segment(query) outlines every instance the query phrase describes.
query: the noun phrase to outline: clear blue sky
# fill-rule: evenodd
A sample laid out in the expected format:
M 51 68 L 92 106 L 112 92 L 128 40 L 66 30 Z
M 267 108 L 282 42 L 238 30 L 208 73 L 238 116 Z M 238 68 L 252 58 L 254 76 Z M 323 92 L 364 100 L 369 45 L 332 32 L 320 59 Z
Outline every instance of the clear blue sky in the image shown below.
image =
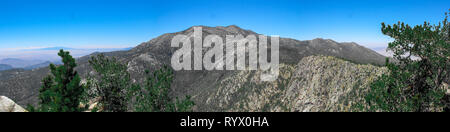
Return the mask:
M 401 21 L 414 25 L 429 21 L 434 24 L 443 19 L 445 13 L 450 7 L 450 0 L 423 0 L 419 1 L 413 0 L 356 0 L 352 1 L 344 0 L 310 0 L 306 1 L 296 0 L 289 1 L 285 0 L 164 0 L 153 1 L 149 0 L 143 1 L 123 0 L 119 1 L 111 0 L 104 1 L 100 0 L 61 0 L 49 1 L 41 0 L 37 1 L 33 0 L 28 1 L 20 0 L 0 0 L 0 48 L 41 47 L 61 46 L 70 47 L 126 47 L 135 46 L 142 42 L 147 41 L 164 33 L 181 31 L 195 25 L 220 26 L 237 25 L 245 29 L 250 29 L 256 32 L 269 35 L 277 35 L 302 40 L 307 40 L 320 37 L 332 39 L 341 42 L 348 42 L 352 41 L 371 48 L 386 46 L 389 39 L 380 33 L 380 22 L 391 24 Z

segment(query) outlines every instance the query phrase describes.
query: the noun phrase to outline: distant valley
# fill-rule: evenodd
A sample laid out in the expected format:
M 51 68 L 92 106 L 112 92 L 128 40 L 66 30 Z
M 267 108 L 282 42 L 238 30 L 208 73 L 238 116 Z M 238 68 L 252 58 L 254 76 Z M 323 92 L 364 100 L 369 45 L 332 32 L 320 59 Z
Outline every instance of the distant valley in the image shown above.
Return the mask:
M 11 50 L 7 50 L 0 53 L 0 71 L 8 70 L 13 69 L 19 69 L 30 70 L 47 66 L 51 63 L 56 64 L 61 64 L 60 59 L 57 54 L 60 49 L 69 50 L 74 57 L 80 57 L 97 52 L 106 52 L 117 51 L 128 50 L 132 48 L 93 48 L 83 49 L 63 47 L 47 47 L 45 48 L 25 49 Z
M 9 70 L 14 68 L 10 65 L 4 64 L 0 64 L 0 71 Z

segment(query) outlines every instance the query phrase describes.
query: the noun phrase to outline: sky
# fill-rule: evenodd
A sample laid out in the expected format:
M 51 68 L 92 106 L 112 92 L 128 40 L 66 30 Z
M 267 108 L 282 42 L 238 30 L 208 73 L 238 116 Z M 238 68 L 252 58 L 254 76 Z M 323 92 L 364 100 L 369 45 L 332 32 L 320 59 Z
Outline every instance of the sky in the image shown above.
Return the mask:
M 399 21 L 414 25 L 421 24 L 425 21 L 436 23 L 444 19 L 444 14 L 450 7 L 450 0 L 332 0 L 147 0 L 143 1 L 131 0 L 57 0 L 53 1 L 43 0 L 0 0 L 0 49 L 11 49 L 51 47 L 55 46 L 77 48 L 114 48 L 133 47 L 165 33 L 178 32 L 195 25 L 218 26 L 236 25 L 242 28 L 252 30 L 258 33 L 269 35 L 277 35 L 302 40 L 310 40 L 316 38 L 332 39 L 339 42 L 354 42 L 373 49 L 387 46 L 388 41 L 393 41 L 388 37 L 381 34 L 381 21 L 391 25 Z

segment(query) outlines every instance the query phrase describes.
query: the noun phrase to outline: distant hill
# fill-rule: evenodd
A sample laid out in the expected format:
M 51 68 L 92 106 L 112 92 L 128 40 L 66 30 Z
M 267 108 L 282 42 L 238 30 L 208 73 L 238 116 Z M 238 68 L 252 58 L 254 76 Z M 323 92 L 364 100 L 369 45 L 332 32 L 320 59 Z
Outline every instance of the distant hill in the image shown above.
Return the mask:
M 29 66 L 34 65 L 45 62 L 46 61 L 38 60 L 26 60 L 14 58 L 7 58 L 0 60 L 0 64 L 6 64 L 11 66 L 15 68 L 23 68 Z
M 61 47 L 48 47 L 46 48 L 35 49 L 38 50 L 61 50 L 59 49 L 70 50 L 75 48 Z
M 8 70 L 13 69 L 13 67 L 9 65 L 5 64 L 0 64 L 0 71 Z
M 58 65 L 63 63 L 59 61 L 53 62 L 47 61 L 42 63 L 37 64 L 24 67 L 23 69 L 28 70 L 32 70 L 38 68 L 46 67 L 50 65 L 51 64 L 53 64 Z
M 19 68 L 32 69 L 40 67 L 43 63 L 52 62 L 58 62 L 58 60 L 60 60 L 59 56 L 57 54 L 61 48 L 67 51 L 70 51 L 72 56 L 76 58 L 84 56 L 91 54 L 95 52 L 103 52 L 122 51 L 126 51 L 131 49 L 133 49 L 129 47 L 127 48 L 75 48 L 63 47 L 59 46 L 57 47 L 51 47 L 31 49 L 23 49 L 15 51 L 11 51 L 7 53 L 3 54 L 0 55 L 0 58 L 4 58 L 0 60 L 0 64 L 7 64 L 13 67 L 14 68 Z
M 0 82 L 3 81 L 8 80 L 12 78 L 23 76 L 22 74 L 24 74 L 22 73 L 26 71 L 23 69 L 10 69 L 8 70 L 0 71 Z M 0 89 L 1 91 L 1 87 Z M 0 94 L 2 94 L 1 92 Z
M 83 50 L 96 51 L 100 52 L 105 51 L 116 51 L 129 50 L 133 48 L 134 47 L 120 48 L 78 48 L 62 47 L 59 46 L 55 47 L 50 47 L 35 49 L 30 49 L 33 50 L 37 51 L 40 50 L 55 50 L 59 51 L 60 49 L 67 50 Z

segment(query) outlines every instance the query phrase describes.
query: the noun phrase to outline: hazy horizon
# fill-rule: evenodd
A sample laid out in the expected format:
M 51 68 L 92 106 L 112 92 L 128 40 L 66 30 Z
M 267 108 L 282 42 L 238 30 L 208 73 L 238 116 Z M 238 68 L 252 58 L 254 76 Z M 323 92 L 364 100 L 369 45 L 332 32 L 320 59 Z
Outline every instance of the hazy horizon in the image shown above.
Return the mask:
M 77 58 L 85 56 L 91 54 L 95 52 L 107 52 L 123 50 L 127 50 L 131 48 L 132 47 L 118 48 L 81 48 L 59 47 L 32 47 L 31 48 L 27 48 L 5 49 L 1 49 L 0 52 L 0 64 L 4 64 L 13 65 L 13 67 L 18 68 L 22 68 L 25 66 L 33 65 L 48 62 L 54 62 L 52 63 L 58 62 L 62 59 L 57 55 L 60 49 L 64 49 L 65 51 L 69 51 L 74 58 Z M 9 63 L 13 63 L 15 62 L 19 62 L 24 63 L 20 66 L 14 65 Z

